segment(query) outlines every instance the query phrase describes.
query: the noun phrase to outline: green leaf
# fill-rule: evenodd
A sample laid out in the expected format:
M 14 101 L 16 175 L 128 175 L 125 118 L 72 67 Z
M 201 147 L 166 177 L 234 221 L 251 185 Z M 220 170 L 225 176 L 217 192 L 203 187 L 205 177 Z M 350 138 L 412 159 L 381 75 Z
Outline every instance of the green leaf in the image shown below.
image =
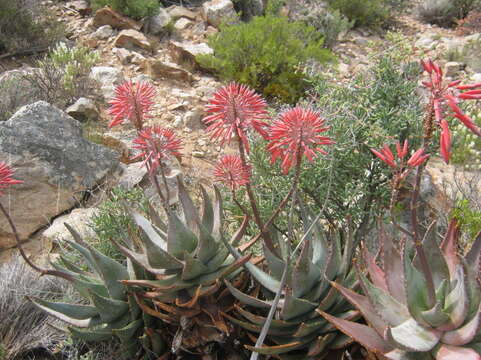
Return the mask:
M 176 214 L 172 213 L 169 216 L 168 236 L 167 245 L 167 252 L 173 256 L 177 258 L 183 260 L 182 256 L 186 253 L 193 253 L 197 245 L 198 240 L 196 235 L 188 228 L 183 224 Z
M 81 320 L 89 319 L 99 315 L 98 310 L 94 307 L 89 305 L 69 304 L 68 303 L 52 302 L 44 300 L 37 298 L 30 298 L 37 303 L 56 312 L 61 313 L 71 318 Z
M 468 307 L 466 290 L 464 273 L 464 269 L 462 265 L 457 265 L 455 275 L 452 279 L 451 284 L 454 288 L 447 294 L 444 305 L 444 311 L 448 313 L 454 328 L 457 328 L 463 324 L 466 318 L 468 311 Z
M 443 344 L 438 350 L 436 354 L 436 360 L 456 360 L 460 359 L 465 360 L 480 360 L 480 355 L 476 350 L 465 347 L 461 347 L 448 345 Z
M 210 197 L 209 197 L 207 192 L 201 184 L 200 187 L 202 194 L 203 202 L 202 223 L 201 223 L 204 228 L 209 234 L 213 232 L 214 220 L 214 210 L 211 201 Z M 220 238 L 217 238 L 216 241 L 220 241 Z
M 110 323 L 120 318 L 129 311 L 129 306 L 127 302 L 108 298 L 100 296 L 91 291 L 90 293 L 90 297 L 95 306 L 98 310 L 103 322 Z
M 297 298 L 288 294 L 284 298 L 284 303 L 282 307 L 281 316 L 285 321 L 290 320 L 296 317 L 301 316 L 309 312 L 314 310 L 318 304 L 310 302 L 301 298 Z
M 458 346 L 465 345 L 469 343 L 474 339 L 480 328 L 481 322 L 481 306 L 480 304 L 477 314 L 469 321 L 461 327 L 457 329 L 450 331 L 444 333 L 441 339 L 442 342 L 449 345 L 454 345 Z
M 320 269 L 311 262 L 312 256 L 312 248 L 310 242 L 306 241 L 303 245 L 301 252 L 298 257 L 297 261 L 292 271 L 292 278 L 291 287 L 293 291 L 293 297 L 303 297 L 306 293 L 310 291 L 317 282 L 320 281 L 322 274 L 320 273 Z
M 73 337 L 86 341 L 98 342 L 102 341 L 106 341 L 111 339 L 113 335 L 112 330 L 108 329 L 88 329 L 90 330 L 82 329 L 78 329 L 70 327 L 68 329 Z
M 207 264 L 216 254 L 219 249 L 219 245 L 207 230 L 201 225 L 199 231 L 199 237 L 196 251 L 196 255 L 203 264 Z
M 411 351 L 415 351 L 426 352 L 431 350 L 438 344 L 440 337 L 440 333 L 436 331 L 423 327 L 417 323 L 415 319 L 411 318 L 399 325 L 388 329 L 388 333 L 392 339 L 394 341 L 403 349 L 407 349 Z
M 427 285 L 423 274 L 418 271 L 412 263 L 409 257 L 407 246 L 404 246 L 403 256 L 404 270 L 404 284 L 407 302 L 407 306 L 412 317 L 419 321 L 424 321 L 421 316 L 422 311 L 429 310 L 428 303 Z
M 180 201 L 181 202 L 185 220 L 188 228 L 192 231 L 196 233 L 198 229 L 199 223 L 200 225 L 200 220 L 198 212 L 195 206 L 179 175 L 177 178 L 178 186 L 178 193 Z
M 56 318 L 73 326 L 80 328 L 87 328 L 91 326 L 97 325 L 101 323 L 100 318 L 96 317 L 88 319 L 76 319 L 68 316 L 61 312 L 55 310 L 49 307 L 49 304 L 44 301 L 39 299 L 29 298 L 27 297 L 28 300 L 32 301 L 32 303 L 40 309 L 44 311 L 48 314 Z
M 112 331 L 114 335 L 115 335 L 120 339 L 122 343 L 127 343 L 135 339 L 139 329 L 141 329 L 143 325 L 143 320 L 141 319 L 137 319 L 137 320 L 130 322 L 127 326 L 120 329 L 116 329 Z
M 208 273 L 208 269 L 203 263 L 187 252 L 185 252 L 183 257 L 184 259 L 184 266 L 182 270 L 182 274 L 181 276 L 182 280 L 186 281 L 194 279 L 204 274 Z
M 393 350 L 392 346 L 387 342 L 370 327 L 350 321 L 337 318 L 320 310 L 321 315 L 323 316 L 338 329 L 358 342 L 372 352 L 376 354 L 381 355 Z
M 372 285 L 363 274 L 359 270 L 359 277 L 365 293 L 376 312 L 389 326 L 397 326 L 410 319 L 410 314 L 405 305 L 399 302 L 387 292 Z
M 384 228 L 381 223 L 379 234 L 383 247 L 383 253 L 382 251 L 385 278 L 389 293 L 398 301 L 406 305 L 407 298 L 405 286 L 400 285 L 405 283 L 405 277 L 403 263 L 401 255 L 396 248 L 391 237 L 386 235 Z
M 232 285 L 231 283 L 226 280 L 224 280 L 225 283 L 227 287 L 233 296 L 238 299 L 241 303 L 258 308 L 270 309 L 271 305 L 271 303 L 259 299 L 255 297 L 253 297 L 242 292 L 233 286 Z

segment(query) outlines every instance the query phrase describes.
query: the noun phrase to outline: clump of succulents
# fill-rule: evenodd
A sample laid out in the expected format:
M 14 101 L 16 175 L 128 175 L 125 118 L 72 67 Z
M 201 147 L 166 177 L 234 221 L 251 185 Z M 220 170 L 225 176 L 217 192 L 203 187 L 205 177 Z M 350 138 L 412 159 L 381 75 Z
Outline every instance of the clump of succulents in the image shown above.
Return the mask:
M 247 270 L 260 286 L 256 286 L 247 294 L 227 282 L 230 291 L 240 302 L 236 307 L 237 317 L 228 316 L 230 321 L 255 334 L 249 337 L 255 342 L 265 323 L 276 294 L 280 293 L 280 298 L 276 308 L 276 317 L 271 322 L 266 339 L 269 344 L 261 347 L 245 346 L 251 350 L 261 354 L 278 356 L 282 359 L 284 355 L 297 355 L 304 359 L 317 359 L 326 354 L 329 349 L 341 349 L 351 342 L 350 338 L 341 334 L 322 317 L 318 311 L 325 311 L 345 319 L 353 320 L 359 318 L 359 314 L 330 284 L 330 280 L 334 280 L 349 288 L 356 287 L 357 279 L 351 263 L 355 248 L 352 234 L 345 234 L 343 245 L 339 234 L 324 232 L 318 221 L 305 218 L 304 223 L 314 225 L 310 233 L 306 228 L 306 236 L 298 254 L 290 262 L 286 241 L 274 236 L 274 250 L 264 244 L 263 251 L 267 265 L 266 271 L 252 264 L 247 264 Z M 285 286 L 282 281 L 283 273 L 287 266 Z
M 108 340 L 115 336 L 120 340 L 123 352 L 129 357 L 137 356 L 141 348 L 141 341 L 149 352 L 160 356 L 165 349 L 165 343 L 159 335 L 151 332 L 143 332 L 150 327 L 157 327 L 156 321 L 147 314 L 143 314 L 132 295 L 121 281 L 127 279 L 136 278 L 139 271 L 129 262 L 126 266 L 104 255 L 82 240 L 77 232 L 65 223 L 75 241 L 67 243 L 82 255 L 89 269 L 86 272 L 62 257 L 60 262 L 53 265 L 57 271 L 65 274 L 76 290 L 87 300 L 89 304 L 72 304 L 46 301 L 36 298 L 30 298 L 38 307 L 69 325 L 67 329 L 73 337 L 88 341 L 99 341 Z
M 382 355 L 389 359 L 435 359 L 439 360 L 456 359 L 468 359 L 479 360 L 481 351 L 481 295 L 479 279 L 479 267 L 481 247 L 481 232 L 477 237 L 470 250 L 464 257 L 457 254 L 457 245 L 460 235 L 458 224 L 453 219 L 444 238 L 439 245 L 434 225 L 426 234 L 422 244 L 429 264 L 427 268 L 431 275 L 435 291 L 431 294 L 422 267 L 419 255 L 410 256 L 409 247 L 404 241 L 401 252 L 397 249 L 392 238 L 381 232 L 383 250 L 377 257 L 365 250 L 363 260 L 370 276 L 370 281 L 359 271 L 359 276 L 364 295 L 356 292 L 338 283 L 332 283 L 363 315 L 369 326 L 348 321 L 324 312 L 323 316 L 348 335 L 376 354 Z M 376 260 L 382 261 L 383 266 L 379 266 Z
M 185 350 L 191 353 L 203 354 L 209 352 L 214 343 L 223 343 L 233 330 L 220 314 L 230 311 L 233 304 L 233 298 L 225 289 L 222 279 L 233 278 L 244 263 L 250 259 L 248 255 L 236 261 L 230 254 L 224 244 L 222 225 L 223 218 L 220 195 L 216 190 L 216 200 L 213 205 L 206 191 L 201 187 L 203 198 L 203 211 L 200 215 L 180 179 L 178 186 L 182 213 L 178 214 L 168 209 L 166 225 L 158 216 L 153 217 L 155 225 L 138 213 L 132 213 L 134 220 L 144 233 L 136 240 L 139 250 L 118 244 L 119 249 L 129 258 L 147 272 L 154 275 L 155 279 L 149 280 L 125 280 L 121 282 L 132 287 L 136 299 L 143 312 L 159 319 L 165 324 L 166 335 L 173 339 L 172 351 Z M 245 225 L 235 235 L 233 241 L 238 241 L 245 231 Z M 241 286 L 243 280 L 234 278 L 237 285 Z

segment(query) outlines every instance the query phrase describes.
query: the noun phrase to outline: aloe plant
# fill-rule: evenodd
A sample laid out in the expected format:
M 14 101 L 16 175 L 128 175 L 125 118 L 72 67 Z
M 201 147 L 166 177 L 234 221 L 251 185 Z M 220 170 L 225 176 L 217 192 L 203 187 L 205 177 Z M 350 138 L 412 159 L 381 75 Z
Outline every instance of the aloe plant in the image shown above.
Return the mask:
M 122 280 L 134 279 L 138 276 L 143 276 L 142 271 L 129 261 L 126 266 L 104 255 L 82 240 L 79 234 L 67 224 L 65 224 L 75 241 L 68 241 L 69 245 L 83 256 L 89 268 L 86 272 L 61 256 L 59 262 L 54 264 L 56 270 L 70 280 L 75 289 L 87 300 L 89 304 L 72 304 L 46 301 L 38 298 L 29 298 L 33 303 L 44 311 L 68 324 L 67 330 L 73 337 L 88 341 L 99 341 L 108 340 L 115 336 L 120 340 L 125 358 L 132 358 L 140 353 L 143 345 L 150 353 L 159 356 L 165 351 L 165 344 L 160 334 L 149 329 L 158 327 L 158 321 L 147 314 L 143 314 L 132 295 L 128 291 L 127 287 L 121 283 Z
M 246 263 L 245 267 L 260 286 L 256 286 L 248 293 L 242 292 L 235 286 L 226 281 L 230 291 L 241 302 L 235 306 L 237 317 L 226 315 L 229 320 L 253 333 L 260 333 L 275 296 L 283 285 L 281 279 L 286 263 L 288 264 L 286 287 L 282 292 L 277 307 L 277 315 L 271 322 L 266 339 L 269 344 L 259 347 L 246 345 L 247 348 L 260 354 L 273 355 L 282 359 L 296 356 L 300 359 L 319 359 L 327 355 L 328 350 L 341 349 L 351 342 L 350 338 L 340 333 L 321 316 L 318 311 L 326 311 L 342 318 L 354 320 L 360 317 L 359 313 L 331 286 L 329 280 L 334 280 L 348 287 L 357 287 L 355 271 L 351 264 L 355 246 L 352 234 L 344 234 L 343 242 L 340 235 L 332 232 L 325 233 L 316 219 L 313 225 L 313 231 L 309 232 L 307 225 L 312 224 L 312 218 L 304 214 L 305 238 L 299 253 L 292 262 L 287 261 L 289 250 L 284 240 L 271 232 L 274 243 L 273 250 L 264 241 L 263 252 L 267 266 L 265 270 L 250 263 Z M 240 253 L 231 246 L 231 251 L 239 257 Z M 256 335 L 250 337 L 255 340 Z
M 149 273 L 155 276 L 154 280 L 134 279 L 121 281 L 132 288 L 139 306 L 142 311 L 163 321 L 166 325 L 166 330 L 172 340 L 172 351 L 185 350 L 196 353 L 205 353 L 212 344 L 224 342 L 226 337 L 233 330 L 221 315 L 231 307 L 234 300 L 226 290 L 221 279 L 230 278 L 237 274 L 243 263 L 249 261 L 249 255 L 235 261 L 223 243 L 222 221 L 223 217 L 220 195 L 216 188 L 216 200 L 213 204 L 204 188 L 201 188 L 203 198 L 202 215 L 196 208 L 183 183 L 179 180 L 178 184 L 181 213 L 179 214 L 167 208 L 167 225 L 153 211 L 151 215 L 152 223 L 139 213 L 132 213 L 135 222 L 143 232 L 138 241 L 137 249 L 119 244 L 119 249 L 130 259 Z M 245 223 L 234 236 L 233 241 L 237 241 L 245 232 Z
M 334 281 L 332 285 L 361 312 L 368 324 L 364 325 L 339 318 L 325 312 L 321 314 L 339 329 L 360 343 L 372 352 L 388 359 L 399 360 L 421 359 L 452 360 L 456 359 L 473 360 L 481 360 L 481 295 L 479 277 L 480 273 L 481 231 L 477 237 L 468 253 L 463 257 L 457 253 L 458 241 L 461 235 L 457 221 L 452 219 L 442 242 L 438 244 L 434 222 L 426 233 L 421 246 L 424 248 L 435 289 L 434 303 L 430 301 L 426 279 L 422 271 L 418 255 L 409 256 L 409 246 L 403 241 L 402 251 L 398 251 L 392 238 L 381 231 L 382 252 L 376 257 L 364 248 L 363 259 L 370 276 L 370 280 L 359 270 L 359 276 L 364 295 L 358 293 Z M 383 262 L 382 268 L 376 261 L 378 256 Z

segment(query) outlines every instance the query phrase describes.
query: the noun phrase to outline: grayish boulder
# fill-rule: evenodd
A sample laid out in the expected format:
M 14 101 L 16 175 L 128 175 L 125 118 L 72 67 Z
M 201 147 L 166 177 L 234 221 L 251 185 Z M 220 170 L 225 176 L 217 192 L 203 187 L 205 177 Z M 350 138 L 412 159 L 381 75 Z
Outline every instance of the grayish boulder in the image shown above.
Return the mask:
M 42 227 L 50 223 L 52 218 L 74 207 L 84 196 L 88 190 L 92 189 L 104 181 L 106 177 L 117 169 L 119 162 L 117 153 L 103 146 L 92 143 L 83 138 L 81 124 L 57 108 L 43 101 L 40 101 L 20 108 L 8 121 L 0 124 L 0 159 L 8 163 L 15 171 L 15 177 L 24 183 L 9 187 L 0 199 L 4 207 L 9 211 L 17 228 L 21 239 L 25 239 Z M 4 217 L 0 217 L 0 248 L 11 246 L 14 242 L 11 230 Z

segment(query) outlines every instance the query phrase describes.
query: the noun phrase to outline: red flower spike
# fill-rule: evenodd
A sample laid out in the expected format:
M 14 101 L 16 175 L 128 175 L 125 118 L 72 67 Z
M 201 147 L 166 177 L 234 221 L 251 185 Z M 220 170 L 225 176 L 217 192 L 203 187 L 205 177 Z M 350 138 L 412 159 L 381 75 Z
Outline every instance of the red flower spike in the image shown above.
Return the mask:
M 448 163 L 450 155 L 449 152 L 451 143 L 450 134 L 447 121 L 444 119 L 449 115 L 458 119 L 471 131 L 476 135 L 481 137 L 481 129 L 475 124 L 473 120 L 466 115 L 458 105 L 464 100 L 481 100 L 481 83 L 470 84 L 466 85 L 459 85 L 460 81 L 454 81 L 446 84 L 443 80 L 443 72 L 439 66 L 435 64 L 430 60 L 422 60 L 421 64 L 424 69 L 429 75 L 431 81 L 423 81 L 423 85 L 431 92 L 431 99 L 436 122 L 441 129 L 441 154 L 444 160 Z
M 139 131 L 137 138 L 132 142 L 136 145 L 132 146 L 142 152 L 135 158 L 144 158 L 144 166 L 145 164 L 152 175 L 160 165 L 161 167 L 161 161 L 172 156 L 181 157 L 181 153 L 179 152 L 182 148 L 182 143 L 171 129 L 166 129 L 159 126 L 155 126 L 151 127 L 147 127 Z
M 442 129 L 440 139 L 440 144 L 441 154 L 443 158 L 447 165 L 449 162 L 450 157 L 451 139 L 450 132 L 447 121 L 443 119 L 441 122 L 441 127 Z
M 109 103 L 111 106 L 108 113 L 114 116 L 113 120 L 109 124 L 109 128 L 117 125 L 123 123 L 124 120 L 128 120 L 139 130 L 143 129 L 144 120 L 150 117 L 150 112 L 154 103 L 153 98 L 155 95 L 155 89 L 151 84 L 139 82 L 135 84 L 130 81 L 118 86 L 115 90 L 116 95 Z
M 214 175 L 218 181 L 225 184 L 232 190 L 236 190 L 236 189 L 249 183 L 250 181 L 250 170 L 242 165 L 242 161 L 240 157 L 236 155 L 224 155 L 218 162 L 214 170 Z
M 212 114 L 204 118 L 204 123 L 208 126 L 206 131 L 211 132 L 211 138 L 220 141 L 221 145 L 228 144 L 234 138 L 238 136 L 247 152 L 249 152 L 249 146 L 247 138 L 247 132 L 252 128 L 265 138 L 267 138 L 267 134 L 266 129 L 268 125 L 262 120 L 267 118 L 267 105 L 263 98 L 245 85 L 238 84 L 233 82 L 217 91 L 214 95 L 214 97 L 206 107 L 207 112 Z
M 407 163 L 408 166 L 412 167 L 416 167 L 424 163 L 429 157 L 429 155 L 428 154 L 424 154 L 424 149 L 422 148 L 418 150 L 410 157 L 410 158 Z
M 382 149 L 381 152 L 379 152 L 373 149 L 370 150 L 378 157 L 378 158 L 391 167 L 396 168 L 397 166 L 395 162 L 389 158 L 385 156 L 385 155 Z
M 399 140 L 396 145 L 397 152 L 398 158 L 402 160 L 407 154 L 408 150 L 408 142 L 409 141 L 405 140 L 403 146 L 401 150 L 401 146 Z
M 6 164 L 2 162 L 0 162 L 0 195 L 3 195 L 3 190 L 7 189 L 10 185 L 14 185 L 23 183 L 23 181 L 19 180 L 13 179 L 14 171 Z
M 393 154 L 388 145 L 384 145 L 382 149 L 379 151 L 372 149 L 371 150 L 377 157 L 389 166 L 395 169 L 398 174 L 404 174 L 400 177 L 405 177 L 409 170 L 406 170 L 406 165 L 411 168 L 416 167 L 424 163 L 424 161 L 430 156 L 424 153 L 424 149 L 420 149 L 413 153 L 409 159 L 406 164 L 404 159 L 408 153 L 408 142 L 406 139 L 402 147 L 399 141 L 396 145 L 397 155 L 397 160 L 395 159 Z
M 318 152 L 323 154 L 327 154 L 319 145 L 329 145 L 335 143 L 328 137 L 319 135 L 331 128 L 324 126 L 324 120 L 320 118 L 320 115 L 312 110 L 299 107 L 295 107 L 282 113 L 279 119 L 273 123 L 270 129 L 269 143 L 267 149 L 271 154 L 271 163 L 281 158 L 281 167 L 284 174 L 287 174 L 292 166 L 297 166 L 298 156 L 306 156 L 309 161 L 313 161 Z

